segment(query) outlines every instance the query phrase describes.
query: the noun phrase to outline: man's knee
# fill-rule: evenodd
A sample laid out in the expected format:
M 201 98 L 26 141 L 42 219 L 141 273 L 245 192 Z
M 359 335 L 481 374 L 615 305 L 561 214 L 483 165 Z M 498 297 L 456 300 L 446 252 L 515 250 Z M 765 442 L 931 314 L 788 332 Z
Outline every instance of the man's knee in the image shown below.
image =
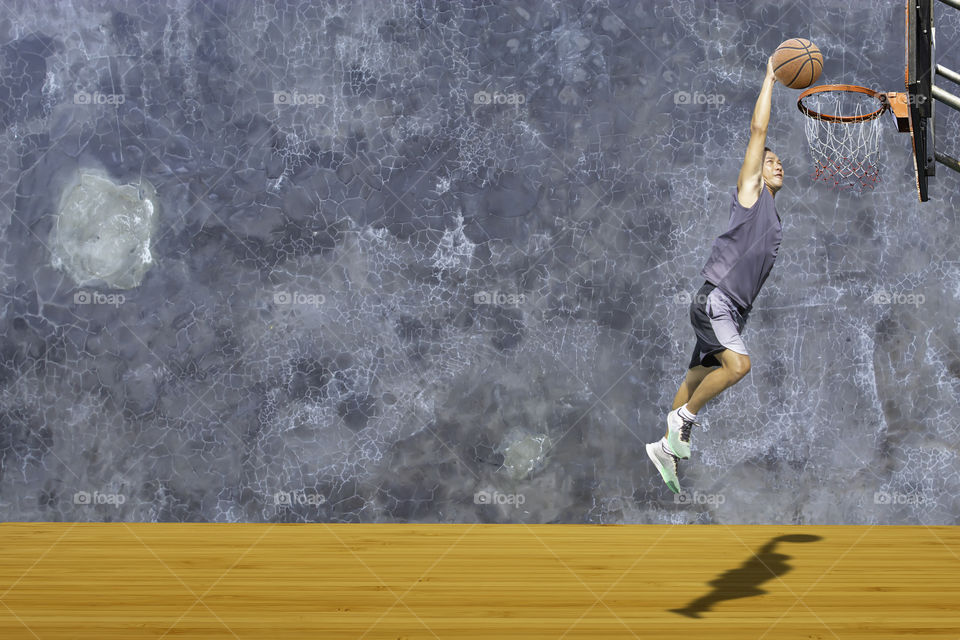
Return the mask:
M 728 350 L 724 353 L 723 364 L 724 368 L 728 370 L 729 374 L 737 381 L 743 378 L 750 371 L 751 365 L 749 356 Z

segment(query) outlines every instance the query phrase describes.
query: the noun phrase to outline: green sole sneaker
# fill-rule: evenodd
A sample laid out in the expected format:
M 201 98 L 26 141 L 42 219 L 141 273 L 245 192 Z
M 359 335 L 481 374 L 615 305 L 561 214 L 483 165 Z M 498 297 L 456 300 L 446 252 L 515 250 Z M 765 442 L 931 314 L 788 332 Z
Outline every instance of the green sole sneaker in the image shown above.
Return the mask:
M 661 440 L 657 442 L 646 444 L 646 451 L 648 456 L 657 468 L 668 488 L 674 493 L 680 493 L 679 482 L 677 472 L 677 462 L 678 458 L 664 449 Z
M 700 426 L 698 422 L 681 418 L 677 410 L 673 410 L 667 414 L 667 425 L 668 429 L 667 442 L 672 451 L 681 459 L 689 459 L 690 455 L 690 440 L 691 430 L 693 426 Z

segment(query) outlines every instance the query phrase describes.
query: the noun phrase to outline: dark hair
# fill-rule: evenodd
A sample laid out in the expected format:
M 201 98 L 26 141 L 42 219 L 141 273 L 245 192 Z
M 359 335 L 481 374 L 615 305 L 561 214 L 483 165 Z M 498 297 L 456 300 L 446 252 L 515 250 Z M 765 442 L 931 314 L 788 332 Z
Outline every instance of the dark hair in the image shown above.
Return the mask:
M 769 147 L 765 147 L 764 150 L 765 155 L 766 153 L 767 152 L 772 152 L 772 151 Z

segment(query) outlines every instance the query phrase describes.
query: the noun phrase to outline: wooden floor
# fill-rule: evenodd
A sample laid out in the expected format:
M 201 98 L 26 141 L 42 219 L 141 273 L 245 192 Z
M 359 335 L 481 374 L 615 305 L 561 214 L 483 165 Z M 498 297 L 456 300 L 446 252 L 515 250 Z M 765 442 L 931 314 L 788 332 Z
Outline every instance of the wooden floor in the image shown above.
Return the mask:
M 960 638 L 960 531 L 957 527 L 841 526 L 668 526 L 319 524 L 305 525 L 0 523 L 0 639 L 12 639 L 307 638 L 314 639 L 586 639 L 617 638 L 802 639 Z

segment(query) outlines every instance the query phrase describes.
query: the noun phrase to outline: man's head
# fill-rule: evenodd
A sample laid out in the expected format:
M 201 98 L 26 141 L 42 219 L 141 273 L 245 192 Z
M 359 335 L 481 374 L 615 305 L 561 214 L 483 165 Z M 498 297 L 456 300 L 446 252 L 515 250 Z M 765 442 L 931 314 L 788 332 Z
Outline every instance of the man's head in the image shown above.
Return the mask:
M 762 170 L 762 177 L 765 184 L 770 188 L 771 192 L 775 195 L 783 184 L 783 169 L 782 164 L 778 156 L 771 150 L 765 146 Z

